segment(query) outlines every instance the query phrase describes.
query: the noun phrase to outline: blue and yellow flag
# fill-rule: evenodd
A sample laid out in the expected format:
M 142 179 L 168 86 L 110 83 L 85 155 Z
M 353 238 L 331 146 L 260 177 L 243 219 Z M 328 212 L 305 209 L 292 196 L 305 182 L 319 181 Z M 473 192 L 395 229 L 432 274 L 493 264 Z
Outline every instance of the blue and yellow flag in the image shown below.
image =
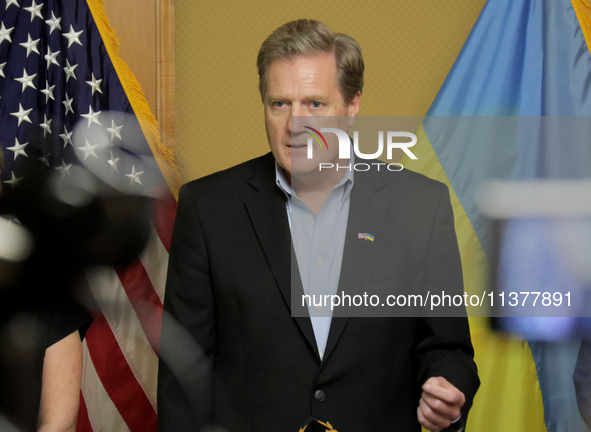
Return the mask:
M 488 222 L 478 213 L 475 203 L 476 191 L 481 182 L 488 178 L 512 179 L 591 176 L 591 170 L 587 162 L 591 160 L 591 146 L 570 145 L 566 142 L 541 140 L 535 134 L 521 140 L 498 140 L 491 146 L 491 140 L 468 135 L 472 132 L 458 125 L 458 119 L 467 116 L 507 116 L 511 118 L 530 116 L 591 116 L 591 7 L 587 0 L 489 0 L 484 8 L 418 133 L 419 142 L 413 149 L 419 161 L 404 160 L 404 165 L 446 183 L 450 187 L 467 291 L 481 291 L 487 286 L 491 232 Z M 469 417 L 467 429 L 479 431 L 584 431 L 574 398 L 572 379 L 576 350 L 559 351 L 545 344 L 529 344 L 494 335 L 483 320 L 471 319 L 472 335 L 482 384 Z

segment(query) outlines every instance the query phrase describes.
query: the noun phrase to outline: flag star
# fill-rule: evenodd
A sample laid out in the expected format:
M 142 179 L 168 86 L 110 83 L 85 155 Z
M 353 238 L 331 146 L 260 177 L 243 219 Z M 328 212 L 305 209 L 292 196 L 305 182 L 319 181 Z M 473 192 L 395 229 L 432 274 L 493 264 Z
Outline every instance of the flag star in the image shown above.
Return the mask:
M 132 171 L 130 174 L 126 174 L 125 176 L 131 179 L 130 182 L 130 186 L 132 186 L 134 182 L 139 184 L 141 185 L 142 184 L 140 178 L 140 177 L 144 172 L 145 171 L 136 172 L 135 167 L 136 166 L 132 165 Z
M 47 116 L 48 115 L 44 114 L 44 122 L 40 124 L 40 128 L 41 126 L 44 130 L 43 135 L 45 137 L 47 133 L 51 134 L 51 125 L 52 119 L 47 120 Z
M 46 154 L 44 154 L 44 156 L 37 159 L 40 161 L 48 167 L 50 167 L 49 156 L 52 154 L 48 153 Z
M 59 66 L 59 62 L 57 61 L 57 57 L 60 52 L 61 51 L 53 52 L 52 52 L 50 47 L 48 45 L 47 49 L 47 53 L 44 57 L 47 63 L 47 69 L 49 69 L 52 64 Z
M 59 136 L 64 142 L 63 148 L 67 148 L 66 147 L 68 144 L 73 146 L 72 140 L 71 139 L 73 132 L 68 132 L 66 126 L 64 126 L 64 133 L 59 135 Z
M 14 160 L 16 160 L 19 155 L 24 155 L 22 156 L 28 157 L 24 149 L 29 143 L 20 144 L 17 138 L 15 138 L 15 145 L 12 147 L 7 147 L 7 149 L 13 151 L 14 153 Z
M 80 32 L 75 32 L 72 25 L 70 25 L 70 31 L 67 33 L 62 33 L 62 35 L 68 39 L 68 48 L 70 48 L 73 43 L 77 43 L 82 46 L 82 44 L 79 39 L 79 37 L 83 32 L 83 30 L 79 31 Z
M 27 110 L 24 110 L 21 104 L 19 102 L 19 110 L 18 112 L 10 113 L 12 115 L 18 118 L 18 125 L 19 127 L 22 122 L 23 121 L 27 121 L 32 124 L 32 123 L 28 115 L 32 110 L 32 108 Z
M 26 58 L 27 56 L 27 59 L 31 52 L 36 52 L 34 53 L 40 54 L 38 50 L 37 45 L 39 43 L 40 39 L 34 40 L 31 38 L 31 36 L 29 32 L 27 42 L 20 43 L 19 45 L 27 49 L 27 53 Z
M 88 124 L 89 128 L 90 126 L 93 122 L 99 125 L 101 125 L 98 119 L 98 117 L 101 113 L 101 111 L 94 112 L 91 106 L 89 104 L 89 112 L 86 114 L 82 114 L 81 116 L 88 119 Z
M 46 24 L 50 26 L 50 36 L 55 29 L 61 30 L 61 24 L 60 26 L 61 16 L 60 18 L 56 18 L 53 11 L 52 12 L 52 18 L 48 20 L 45 20 Z
M 13 31 L 14 27 L 7 29 L 6 28 L 3 22 L 0 25 L 0 44 L 5 40 L 9 40 L 7 41 L 12 42 L 10 35 L 11 32 Z
M 77 79 L 74 72 L 75 68 L 79 65 L 76 64 L 72 66 L 70 64 L 68 59 L 66 59 L 66 67 L 64 67 L 64 71 L 66 74 L 66 81 L 67 83 L 71 76 L 72 77 L 77 80 Z
M 5 77 L 4 70 L 3 70 L 7 63 L 5 62 L 1 64 L 0 65 L 0 76 Z
M 112 171 L 114 171 L 118 172 L 118 168 L 117 166 L 119 159 L 120 158 L 115 158 L 112 151 L 110 153 L 110 159 L 107 161 L 112 168 Z
M 73 98 L 69 98 L 69 97 L 66 92 L 65 96 L 65 100 L 62 102 L 64 105 L 66 110 L 64 115 L 66 116 L 70 110 L 74 115 L 74 112 L 72 106 Z
M 117 126 L 114 121 L 113 119 L 111 128 L 107 128 L 107 131 L 111 133 L 111 141 L 113 141 L 115 137 L 121 140 L 122 140 L 121 134 L 120 132 L 123 127 L 123 125 Z
M 14 186 L 20 182 L 23 178 L 21 177 L 19 178 L 15 176 L 14 172 L 11 172 L 11 179 L 9 180 L 4 181 L 3 183 L 7 184 L 13 187 Z
M 89 140 L 85 140 L 86 144 L 85 146 L 79 147 L 76 149 L 81 151 L 85 154 L 83 160 L 86 160 L 89 155 L 91 155 L 98 159 L 98 155 L 96 154 L 94 150 L 100 145 L 98 144 L 91 145 L 88 141 Z
M 40 11 L 43 6 L 43 3 L 42 3 L 38 5 L 36 4 L 35 0 L 33 0 L 32 5 L 23 9 L 31 13 L 31 22 L 33 21 L 35 17 L 43 18 L 43 17 Z
M 49 99 L 55 100 L 53 93 L 55 86 L 56 85 L 50 86 L 49 87 L 49 83 L 46 79 L 46 88 L 40 91 L 46 96 L 46 104 L 47 104 Z
M 23 68 L 23 76 L 20 78 L 15 78 L 15 81 L 21 82 L 22 86 L 22 93 L 27 87 L 31 87 L 36 90 L 36 88 L 32 82 L 34 78 L 35 78 L 37 74 L 34 74 L 29 76 L 26 71 L 27 70 Z
M 18 0 L 6 0 L 6 9 L 4 10 L 7 10 L 9 6 L 13 4 L 17 6 L 17 7 L 21 7 L 20 6 L 17 1 Z
M 95 77 L 93 73 L 92 74 L 92 80 L 90 81 L 86 81 L 86 83 L 92 87 L 92 95 L 94 95 L 96 91 L 97 91 L 102 94 L 102 92 L 100 88 L 100 85 L 102 81 L 102 79 L 98 80 Z
M 70 176 L 70 172 L 69 171 L 72 165 L 73 164 L 66 164 L 64 160 L 62 158 L 62 166 L 54 168 L 61 172 L 62 176 L 62 178 L 64 178 L 66 174 Z

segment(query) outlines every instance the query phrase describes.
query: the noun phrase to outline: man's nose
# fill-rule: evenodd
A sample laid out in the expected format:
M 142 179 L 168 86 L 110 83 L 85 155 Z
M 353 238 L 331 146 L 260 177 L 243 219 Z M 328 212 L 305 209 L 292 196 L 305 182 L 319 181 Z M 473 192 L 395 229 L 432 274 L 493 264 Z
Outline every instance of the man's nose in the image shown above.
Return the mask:
M 294 104 L 292 106 L 287 126 L 289 133 L 297 133 L 302 132 L 304 124 L 304 119 L 305 113 L 300 104 Z

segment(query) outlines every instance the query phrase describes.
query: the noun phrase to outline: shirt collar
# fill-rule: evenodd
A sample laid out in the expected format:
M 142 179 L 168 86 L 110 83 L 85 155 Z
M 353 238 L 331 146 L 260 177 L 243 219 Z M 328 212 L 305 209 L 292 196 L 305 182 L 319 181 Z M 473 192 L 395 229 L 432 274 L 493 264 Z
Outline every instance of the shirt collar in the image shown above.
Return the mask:
M 288 199 L 291 197 L 292 191 L 291 187 L 289 183 L 286 178 L 282 168 L 278 165 L 277 161 L 275 161 L 275 165 L 276 183 L 279 188 L 284 192 Z
M 275 165 L 276 183 L 278 187 L 282 190 L 288 199 L 292 199 L 291 198 L 293 191 L 290 184 L 287 180 L 283 170 L 275 160 Z M 343 177 L 337 185 L 332 189 L 334 190 L 344 185 L 344 189 L 342 197 L 343 201 L 345 200 L 350 193 L 352 188 L 354 184 L 354 169 L 346 169 Z M 350 167 L 353 167 L 355 165 L 353 152 L 350 161 Z

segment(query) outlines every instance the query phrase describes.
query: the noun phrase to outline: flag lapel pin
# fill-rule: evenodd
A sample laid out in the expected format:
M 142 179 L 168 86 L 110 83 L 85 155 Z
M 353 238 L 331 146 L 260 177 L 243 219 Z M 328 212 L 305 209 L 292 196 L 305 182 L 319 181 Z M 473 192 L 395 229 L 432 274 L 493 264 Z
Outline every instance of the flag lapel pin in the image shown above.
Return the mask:
M 372 243 L 375 239 L 376 238 L 372 235 L 368 233 L 358 233 L 358 238 L 370 241 L 372 241 Z

